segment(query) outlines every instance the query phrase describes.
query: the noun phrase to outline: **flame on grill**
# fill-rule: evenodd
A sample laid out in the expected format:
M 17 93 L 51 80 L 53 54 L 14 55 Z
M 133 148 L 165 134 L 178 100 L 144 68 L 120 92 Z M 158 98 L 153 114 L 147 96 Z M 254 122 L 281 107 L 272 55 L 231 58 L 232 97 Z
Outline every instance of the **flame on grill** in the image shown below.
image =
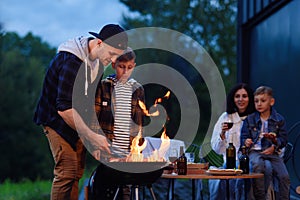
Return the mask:
M 141 130 L 138 135 L 133 139 L 131 147 L 131 151 L 129 155 L 126 160 L 128 162 L 145 162 L 143 161 L 152 162 L 165 161 L 165 159 L 164 158 L 166 153 L 169 148 L 170 144 L 170 140 L 168 136 L 166 135 L 166 131 L 164 127 L 164 130 L 161 136 L 161 144 L 159 148 L 160 149 L 155 149 L 152 153 L 145 158 L 142 152 L 146 147 L 148 143 L 146 139 L 142 145 L 139 145 L 139 141 L 141 138 Z
M 155 106 L 159 103 L 161 103 L 163 99 L 164 98 L 168 99 L 170 95 L 170 91 L 168 91 L 165 95 L 164 97 L 156 99 L 154 106 Z
M 146 109 L 146 105 L 141 101 L 139 99 L 139 103 L 138 101 L 139 105 L 143 111 L 146 116 L 158 116 L 159 115 L 159 111 L 157 111 L 153 113 L 150 114 L 148 110 Z
M 166 134 L 166 129 L 164 126 L 164 130 L 161 136 L 161 144 L 159 148 L 160 149 L 155 149 L 150 155 L 145 158 L 142 152 L 146 147 L 148 142 L 145 140 L 143 144 L 139 146 L 139 142 L 142 137 L 141 133 L 141 129 L 138 134 L 135 138 L 134 138 L 130 147 L 131 149 L 130 153 L 126 160 L 128 162 L 141 162 L 146 161 L 150 162 L 165 161 L 164 157 L 170 145 L 170 140 L 168 136 Z M 159 115 L 159 111 L 157 111 L 153 113 L 149 113 L 145 105 L 142 101 L 138 101 L 139 105 L 143 111 L 146 116 L 157 116 Z M 164 97 L 156 99 L 155 102 L 154 107 L 156 107 L 158 103 L 162 103 L 163 99 L 168 99 L 170 95 L 170 91 L 168 91 L 165 95 Z
M 149 112 L 146 107 L 146 106 L 143 102 L 139 100 L 139 105 L 143 111 L 146 116 L 157 116 L 159 115 L 159 111 L 155 111 L 154 113 L 149 113 Z M 161 98 L 158 98 L 155 100 L 154 107 L 158 106 L 157 105 L 157 104 L 162 102 L 164 98 L 167 99 L 168 99 L 170 95 L 170 91 L 168 91 L 165 95 L 165 96 Z
M 142 137 L 141 132 L 141 130 L 140 130 L 137 136 L 134 138 L 130 147 L 131 149 L 131 151 L 129 155 L 126 160 L 126 161 L 131 162 L 137 162 L 144 161 L 143 155 L 142 152 L 146 147 L 147 145 L 147 141 L 145 140 L 142 145 L 139 145 L 139 142 Z
M 168 136 L 166 134 L 166 129 L 164 126 L 164 131 L 161 136 L 161 143 L 160 147 L 158 151 L 158 161 L 164 161 L 164 157 L 166 153 L 169 148 L 170 144 L 170 140 Z

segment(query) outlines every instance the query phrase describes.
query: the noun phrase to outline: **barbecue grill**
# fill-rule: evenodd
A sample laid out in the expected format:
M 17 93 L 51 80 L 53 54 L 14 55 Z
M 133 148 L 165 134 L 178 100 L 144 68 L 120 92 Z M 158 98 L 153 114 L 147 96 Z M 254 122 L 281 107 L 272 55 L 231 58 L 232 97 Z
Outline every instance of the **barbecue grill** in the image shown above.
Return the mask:
M 95 169 L 90 178 L 88 186 L 88 199 L 91 200 L 113 200 L 111 199 L 117 200 L 122 199 L 122 188 L 127 185 L 131 185 L 131 193 L 130 198 L 134 197 L 138 200 L 138 186 L 146 186 L 149 188 L 152 198 L 156 200 L 154 192 L 152 188 L 152 184 L 159 178 L 160 178 L 164 170 L 169 168 L 166 162 L 112 162 L 110 163 L 100 163 L 98 167 Z M 135 195 L 133 195 L 133 188 L 135 188 Z

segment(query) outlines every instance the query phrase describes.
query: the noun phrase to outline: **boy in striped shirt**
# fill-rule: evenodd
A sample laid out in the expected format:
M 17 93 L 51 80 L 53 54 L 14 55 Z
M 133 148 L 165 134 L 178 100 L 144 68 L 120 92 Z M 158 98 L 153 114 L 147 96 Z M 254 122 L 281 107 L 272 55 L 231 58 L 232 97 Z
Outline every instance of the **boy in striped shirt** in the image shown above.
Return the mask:
M 124 157 L 130 153 L 130 144 L 132 140 L 142 128 L 144 114 L 139 105 L 139 101 L 145 102 L 144 89 L 137 81 L 130 77 L 136 65 L 135 60 L 136 56 L 133 50 L 128 47 L 121 56 L 118 57 L 115 63 L 112 63 L 112 66 L 115 71 L 115 74 L 109 76 L 103 80 L 99 84 L 96 92 L 95 107 L 96 114 L 100 125 L 100 132 L 103 132 L 112 143 L 112 152 Z

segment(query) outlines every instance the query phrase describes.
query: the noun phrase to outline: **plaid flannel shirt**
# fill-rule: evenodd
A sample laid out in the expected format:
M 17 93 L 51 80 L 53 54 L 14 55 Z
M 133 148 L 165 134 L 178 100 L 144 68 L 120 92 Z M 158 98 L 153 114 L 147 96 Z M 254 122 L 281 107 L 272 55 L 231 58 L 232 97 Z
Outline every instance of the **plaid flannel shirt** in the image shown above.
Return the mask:
M 93 115 L 90 126 L 92 130 L 100 134 L 106 134 L 106 135 L 114 133 L 114 117 L 113 115 L 115 107 L 115 97 L 113 92 L 115 84 L 117 80 L 112 77 L 108 77 L 99 84 L 96 92 L 95 101 L 95 111 L 96 115 Z M 131 137 L 135 137 L 142 128 L 144 121 L 145 116 L 143 111 L 139 105 L 139 101 L 145 102 L 144 90 L 142 86 L 136 82 L 132 82 L 132 101 L 131 114 L 132 122 L 130 126 L 130 133 Z
M 48 126 L 55 130 L 60 135 L 76 150 L 76 143 L 79 138 L 78 133 L 67 124 L 58 113 L 57 111 L 64 111 L 72 108 L 76 108 L 86 122 L 89 118 L 94 102 L 93 103 L 94 98 L 89 98 L 89 96 L 94 96 L 90 94 L 93 90 L 91 89 L 97 86 L 97 81 L 89 85 L 88 97 L 84 94 L 85 74 L 84 66 L 82 68 L 83 61 L 73 54 L 68 52 L 61 51 L 57 53 L 53 60 L 52 60 L 48 69 L 44 80 L 43 87 L 39 101 L 37 105 L 33 120 L 38 125 Z M 73 87 L 77 88 L 75 93 L 73 93 Z M 90 113 L 83 113 L 87 111 Z

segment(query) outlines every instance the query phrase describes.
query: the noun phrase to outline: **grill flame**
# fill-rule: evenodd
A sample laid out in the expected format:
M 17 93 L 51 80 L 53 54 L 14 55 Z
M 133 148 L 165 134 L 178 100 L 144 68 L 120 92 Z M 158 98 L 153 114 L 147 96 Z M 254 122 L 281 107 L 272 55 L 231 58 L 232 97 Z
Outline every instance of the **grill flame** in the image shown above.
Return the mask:
M 140 146 L 139 142 L 142 137 L 141 130 L 139 131 L 138 135 L 134 138 L 130 147 L 131 151 L 129 155 L 126 160 L 128 162 L 141 162 L 146 161 L 151 162 L 164 161 L 164 158 L 166 153 L 169 148 L 170 144 L 170 140 L 166 133 L 166 129 L 164 125 L 164 130 L 162 134 L 161 135 L 161 144 L 159 148 L 160 149 L 156 149 L 146 158 L 143 157 L 145 156 L 141 153 L 146 147 L 148 143 L 145 139 L 144 143 Z M 139 105 L 143 111 L 146 116 L 157 116 L 159 115 L 159 111 L 155 111 L 154 113 L 150 113 L 147 109 L 145 104 L 141 101 L 138 101 Z M 164 96 L 164 97 L 156 99 L 155 102 L 154 107 L 156 107 L 158 103 L 162 103 L 163 99 L 168 99 L 170 96 L 170 91 L 168 91 Z
M 142 152 L 146 147 L 148 143 L 146 139 L 143 144 L 139 146 L 139 142 L 142 137 L 141 130 L 139 131 L 138 135 L 134 138 L 130 147 L 130 153 L 126 160 L 126 161 L 131 162 L 141 162 L 146 161 L 151 162 L 164 161 L 164 157 L 170 146 L 170 139 L 167 135 L 166 132 L 166 128 L 164 125 L 164 130 L 160 137 L 161 139 L 161 144 L 159 148 L 159 149 L 152 150 L 154 151 L 146 158 L 144 158 L 144 156 Z M 150 116 L 154 117 L 159 115 L 159 111 L 158 110 L 150 114 L 145 105 L 142 101 L 138 101 L 139 105 L 143 111 L 146 116 Z M 155 108 L 159 102 L 160 104 L 163 100 L 164 99 L 168 99 L 170 96 L 171 92 L 169 90 L 165 95 L 164 97 L 156 99 L 154 105 Z
M 164 98 L 168 99 L 170 95 L 170 91 L 168 91 L 165 95 L 164 97 L 156 99 L 154 106 L 155 106 L 159 103 L 161 103 L 163 99 Z
M 165 161 L 165 159 L 164 158 L 166 153 L 169 148 L 170 144 L 170 140 L 168 136 L 166 135 L 166 131 L 164 127 L 164 131 L 161 136 L 161 144 L 159 148 L 160 149 L 156 149 L 151 153 L 152 154 L 146 157 L 148 158 L 144 158 L 144 156 L 142 152 L 146 147 L 148 143 L 146 139 L 142 145 L 139 145 L 139 141 L 141 138 L 141 132 L 133 139 L 131 147 L 131 151 L 129 155 L 126 160 L 128 162 L 143 162 L 147 161 L 148 162 L 152 162 Z
M 168 136 L 166 134 L 165 129 L 161 136 L 161 144 L 159 148 L 160 149 L 155 149 L 152 153 L 147 159 L 148 162 L 152 162 L 165 161 L 165 159 L 164 158 L 166 153 L 169 148 L 170 144 L 170 140 Z
M 141 101 L 140 100 L 138 101 L 139 105 L 143 111 L 146 116 L 158 116 L 159 115 L 159 111 L 157 111 L 153 113 L 150 114 L 148 110 L 146 109 L 146 105 Z
M 145 149 L 147 145 L 147 141 L 145 140 L 142 145 L 139 145 L 139 142 L 142 137 L 141 132 L 141 130 L 140 130 L 137 136 L 134 138 L 130 147 L 131 149 L 131 151 L 129 155 L 126 160 L 126 161 L 131 162 L 139 162 L 144 161 L 143 154 L 141 152 Z
M 139 100 L 139 102 L 138 100 L 139 105 L 143 111 L 146 116 L 159 116 L 159 111 L 155 111 L 154 113 L 149 113 L 148 109 L 147 111 L 146 105 L 143 102 Z M 157 104 L 162 102 L 164 98 L 167 99 L 169 98 L 171 93 L 170 92 L 169 90 L 164 96 L 165 97 L 159 98 L 158 98 L 155 100 L 154 107 L 158 106 L 157 105 Z

